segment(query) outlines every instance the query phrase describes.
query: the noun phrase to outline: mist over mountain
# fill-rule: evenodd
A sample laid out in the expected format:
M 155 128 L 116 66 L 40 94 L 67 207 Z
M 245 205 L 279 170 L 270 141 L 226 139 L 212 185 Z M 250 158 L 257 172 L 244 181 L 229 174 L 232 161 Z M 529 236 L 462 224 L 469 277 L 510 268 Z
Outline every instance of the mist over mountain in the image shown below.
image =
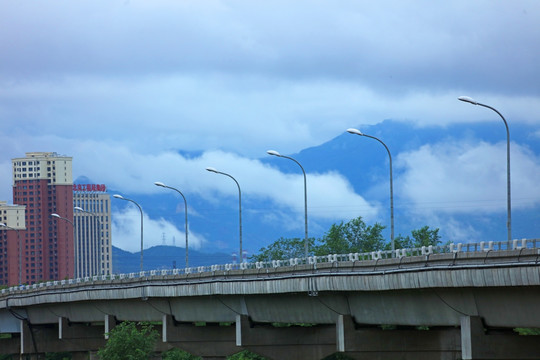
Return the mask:
M 144 270 L 156 270 L 181 268 L 185 268 L 185 249 L 173 246 L 160 245 L 144 249 L 143 254 L 143 264 Z M 113 273 L 117 274 L 125 273 L 140 272 L 140 252 L 132 253 L 113 246 Z M 232 263 L 234 259 L 231 254 L 221 253 L 205 253 L 194 250 L 189 250 L 189 267 L 208 266 L 218 264 Z
M 440 229 L 443 242 L 494 241 L 506 241 L 505 181 L 505 156 L 492 149 L 504 149 L 506 138 L 503 122 L 493 121 L 446 126 L 418 127 L 411 123 L 388 120 L 376 125 L 356 127 L 364 133 L 381 139 L 389 147 L 393 162 L 395 235 L 409 235 L 411 231 L 426 225 Z M 305 149 L 296 154 L 287 154 L 301 163 L 307 173 L 309 237 L 321 238 L 333 223 L 350 220 L 343 208 L 321 209 L 310 205 L 310 197 L 315 195 L 310 186 L 310 174 L 335 173 L 346 179 L 355 192 L 380 209 L 375 220 L 386 226 L 383 234 L 388 240 L 390 227 L 389 158 L 384 147 L 374 139 L 345 133 L 345 128 L 343 133 L 323 144 Z M 239 253 L 239 228 L 238 198 L 234 196 L 217 196 L 193 192 L 182 188 L 189 204 L 189 231 L 206 239 L 200 247 L 190 245 L 190 252 L 193 256 L 193 266 L 208 253 L 216 253 L 214 264 L 220 261 L 229 262 L 232 253 Z M 269 198 L 242 193 L 242 205 L 243 249 L 250 255 L 282 236 L 304 238 L 303 212 L 278 206 Z M 537 159 L 540 153 L 538 135 L 534 127 L 519 123 L 511 125 L 512 152 L 516 151 L 512 169 L 514 191 L 512 221 L 514 238 L 536 238 L 540 232 L 538 193 L 519 193 L 521 185 L 527 180 L 527 162 L 523 158 Z M 175 192 L 163 191 L 150 194 L 138 193 L 133 195 L 149 218 L 173 224 L 180 233 L 184 230 L 184 202 Z M 171 238 L 171 234 L 157 231 L 145 236 L 145 244 L 177 245 L 168 256 L 158 255 L 152 260 L 152 249 L 148 253 L 148 266 L 159 268 L 165 266 L 182 266 L 184 239 L 179 236 Z M 466 192 L 469 185 L 482 191 L 484 178 L 466 175 L 474 171 L 491 171 L 496 164 L 497 182 L 497 199 L 489 197 L 468 201 Z M 290 161 L 262 154 L 258 160 L 286 174 L 302 175 L 298 165 Z M 112 200 L 113 223 L 116 214 L 126 207 L 125 202 Z M 337 221 L 317 216 L 317 211 L 332 211 Z M 204 153 L 178 150 L 183 156 L 197 158 Z M 303 209 L 303 188 L 298 187 L 298 208 Z M 411 175 L 413 166 L 424 166 L 423 173 Z M 454 160 L 447 153 L 457 154 L 455 167 L 448 171 Z M 117 250 L 116 259 L 132 256 Z M 484 151 L 481 156 L 473 157 L 476 146 Z M 363 208 L 352 211 L 358 216 L 365 217 Z M 261 188 L 275 186 L 270 183 L 260 183 Z M 460 155 L 461 147 L 472 151 Z M 493 186 L 488 176 L 485 187 Z M 447 167 L 444 174 L 438 165 Z M 108 188 L 111 195 L 118 191 Z M 411 194 L 423 198 L 417 201 Z M 417 182 L 420 188 L 413 189 Z

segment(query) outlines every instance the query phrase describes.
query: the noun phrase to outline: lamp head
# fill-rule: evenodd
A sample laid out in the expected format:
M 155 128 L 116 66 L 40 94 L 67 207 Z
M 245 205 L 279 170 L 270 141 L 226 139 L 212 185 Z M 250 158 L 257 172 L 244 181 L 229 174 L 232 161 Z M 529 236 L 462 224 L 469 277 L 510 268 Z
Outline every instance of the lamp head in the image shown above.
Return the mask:
M 85 210 L 80 207 L 74 207 L 74 210 L 80 211 L 84 211 Z
M 113 195 L 114 198 L 120 199 L 124 199 L 124 197 L 118 194 Z
M 3 223 L 0 223 L 0 227 L 6 227 L 7 225 Z
M 268 149 L 267 154 L 280 157 L 281 155 L 280 153 L 274 150 L 269 150 Z
M 50 214 L 51 217 L 61 218 L 61 216 L 55 213 Z
M 155 185 L 161 187 L 165 187 L 165 184 L 161 182 L 154 182 Z
M 350 129 L 347 129 L 348 134 L 349 133 L 358 135 L 363 136 L 364 134 L 360 131 L 358 129 L 352 128 L 348 128 Z
M 215 168 L 211 167 L 207 167 L 206 170 L 210 172 L 218 173 L 218 172 Z
M 459 96 L 458 99 L 459 100 L 461 101 L 470 103 L 474 105 L 478 105 L 478 102 L 471 98 L 472 97 L 464 96 Z

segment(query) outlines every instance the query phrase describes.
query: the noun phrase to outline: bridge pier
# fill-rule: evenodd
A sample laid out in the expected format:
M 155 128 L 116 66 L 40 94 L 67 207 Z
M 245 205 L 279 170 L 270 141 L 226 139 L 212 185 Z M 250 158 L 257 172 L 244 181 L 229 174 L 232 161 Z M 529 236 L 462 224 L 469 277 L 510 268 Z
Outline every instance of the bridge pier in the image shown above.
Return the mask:
M 540 359 L 540 336 L 523 336 L 516 333 L 510 329 L 503 331 L 486 330 L 481 317 L 475 316 L 465 316 L 461 318 L 461 336 L 462 360 L 508 360 L 513 359 L 517 360 L 536 359 Z
M 32 325 L 26 320 L 21 320 L 20 345 L 20 354 L 28 354 L 32 356 L 36 354 L 42 354 L 50 352 L 70 352 L 80 359 L 87 359 L 89 350 L 97 350 L 105 345 L 104 330 L 101 325 L 70 323 L 68 319 L 64 317 L 59 317 L 57 324 Z
M 257 354 L 276 360 L 282 359 L 286 360 L 315 359 L 321 359 L 336 352 L 336 329 L 334 325 L 294 326 L 276 327 L 269 324 L 253 324 L 247 315 L 237 315 L 237 345 L 241 346 Z
M 435 328 L 428 330 L 400 329 L 392 330 L 384 330 L 379 327 L 357 327 L 350 315 L 339 315 L 337 329 L 337 350 L 354 359 L 366 360 L 375 359 L 384 360 L 388 359 L 417 360 L 453 360 L 461 358 L 460 339 L 459 328 Z
M 171 315 L 163 315 L 162 324 L 162 342 L 184 350 L 190 353 L 201 357 L 204 359 L 225 359 L 227 356 L 232 355 L 242 350 L 242 349 L 236 346 L 236 331 L 234 326 L 221 326 L 218 324 L 208 324 L 205 326 L 197 326 L 191 323 L 177 323 Z

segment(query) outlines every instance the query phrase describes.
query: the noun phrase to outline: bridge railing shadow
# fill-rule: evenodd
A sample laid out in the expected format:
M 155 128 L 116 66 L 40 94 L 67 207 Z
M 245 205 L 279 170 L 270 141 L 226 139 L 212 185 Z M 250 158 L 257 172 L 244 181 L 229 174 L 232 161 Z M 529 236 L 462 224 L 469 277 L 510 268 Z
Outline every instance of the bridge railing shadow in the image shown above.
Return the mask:
M 496 242 L 492 241 L 472 243 L 461 243 L 436 246 L 424 246 L 420 248 L 411 248 L 383 251 L 377 251 L 362 253 L 336 254 L 330 254 L 322 256 L 313 256 L 305 258 L 278 259 L 269 261 L 220 264 L 179 269 L 169 269 L 153 270 L 123 274 L 98 275 L 90 277 L 49 281 L 37 283 L 14 286 L 0 290 L 0 296 L 19 292 L 56 286 L 89 283 L 99 281 L 110 281 L 172 275 L 184 275 L 215 272 L 226 272 L 236 270 L 254 270 L 275 269 L 283 267 L 293 267 L 301 265 L 310 265 L 314 267 L 345 262 L 352 262 L 357 263 L 377 261 L 387 259 L 401 259 L 407 257 L 424 256 L 427 260 L 431 254 L 449 254 L 481 252 L 485 253 L 501 251 L 513 251 L 520 252 L 525 249 L 537 249 L 540 257 L 540 239 L 517 239 L 510 241 Z

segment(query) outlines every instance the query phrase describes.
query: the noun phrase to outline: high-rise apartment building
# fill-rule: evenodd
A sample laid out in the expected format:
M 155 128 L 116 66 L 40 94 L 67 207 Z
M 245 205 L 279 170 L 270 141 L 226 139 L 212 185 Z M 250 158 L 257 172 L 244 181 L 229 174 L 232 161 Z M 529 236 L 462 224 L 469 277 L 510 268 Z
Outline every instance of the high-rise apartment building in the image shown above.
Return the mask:
M 21 283 L 22 270 L 20 266 L 22 254 L 20 246 L 19 248 L 21 236 L 25 229 L 25 206 L 17 205 L 8 205 L 6 201 L 0 201 L 0 285 L 8 285 Z
M 25 206 L 25 215 L 26 231 L 20 231 L 21 250 L 21 269 L 22 283 L 34 283 L 39 281 L 56 280 L 67 278 L 73 278 L 74 274 L 73 182 L 72 175 L 72 158 L 52 152 L 26 152 L 26 157 L 12 159 L 13 173 L 13 203 Z M 50 217 L 54 212 L 69 221 Z M 7 257 L 15 255 L 8 253 Z
M 76 210 L 74 214 L 75 234 L 75 277 L 84 277 L 98 275 L 108 275 L 112 273 L 111 217 L 110 196 L 106 191 L 105 185 L 99 184 L 73 184 L 73 205 Z

